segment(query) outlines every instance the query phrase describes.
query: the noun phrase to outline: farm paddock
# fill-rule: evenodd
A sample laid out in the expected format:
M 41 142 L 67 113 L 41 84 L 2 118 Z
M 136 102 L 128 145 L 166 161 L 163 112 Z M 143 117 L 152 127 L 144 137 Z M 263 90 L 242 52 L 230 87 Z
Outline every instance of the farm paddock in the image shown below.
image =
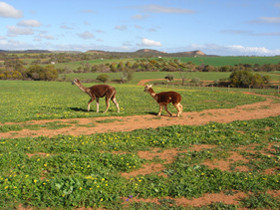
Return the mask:
M 5 209 L 12 208 L 22 209 L 27 208 L 66 208 L 77 209 L 81 208 L 106 209 L 118 208 L 137 209 L 166 209 L 205 208 L 212 209 L 225 208 L 229 209 L 244 208 L 256 208 L 277 209 L 280 203 L 280 129 L 280 103 L 278 97 L 255 95 L 263 99 L 252 103 L 239 105 L 229 108 L 215 108 L 196 111 L 184 111 L 183 116 L 179 118 L 171 118 L 167 116 L 157 117 L 152 113 L 141 115 L 115 116 L 107 116 L 90 118 L 50 119 L 36 121 L 12 122 L 1 123 L 0 144 L 1 167 L 0 180 L 0 207 Z

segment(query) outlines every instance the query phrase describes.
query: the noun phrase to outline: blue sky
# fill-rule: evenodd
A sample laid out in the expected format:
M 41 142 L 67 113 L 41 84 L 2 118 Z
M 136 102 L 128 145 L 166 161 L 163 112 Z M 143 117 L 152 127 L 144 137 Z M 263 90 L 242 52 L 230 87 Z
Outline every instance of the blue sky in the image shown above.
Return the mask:
M 280 0 L 148 0 L 47 0 L 8 0 L 0 1 L 0 50 L 20 50 L 33 49 L 78 51 L 97 50 L 129 52 L 145 48 L 168 52 L 178 52 L 200 50 L 207 54 L 224 55 L 254 55 L 267 56 L 280 55 Z

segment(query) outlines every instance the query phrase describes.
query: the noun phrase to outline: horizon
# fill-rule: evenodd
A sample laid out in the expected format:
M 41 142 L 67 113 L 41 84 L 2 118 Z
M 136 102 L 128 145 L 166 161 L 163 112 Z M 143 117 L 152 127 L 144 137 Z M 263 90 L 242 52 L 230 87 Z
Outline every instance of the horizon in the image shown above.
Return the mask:
M 144 48 L 133 51 L 112 51 L 100 50 L 90 49 L 86 51 L 81 51 L 61 50 L 51 50 L 39 49 L 35 49 L 15 50 L 6 50 L 0 49 L 0 53 L 4 52 L 11 53 L 25 53 L 28 51 L 34 51 L 35 54 L 37 50 L 39 54 L 41 50 L 42 51 L 45 51 L 51 53 L 88 53 L 92 51 L 94 51 L 98 52 L 98 51 L 106 53 L 136 53 L 139 51 L 146 50 L 157 51 L 154 53 L 171 54 L 179 54 L 188 53 L 201 52 L 205 54 L 203 55 L 197 55 L 200 56 L 209 56 L 228 57 L 279 57 L 280 55 L 280 54 L 278 55 L 223 55 L 207 54 L 200 50 L 186 51 L 177 52 L 173 52 L 169 53 L 169 52 L 160 51 L 150 48 Z M 34 53 L 33 52 L 29 52 L 32 53 Z
M 81 1 L 69 0 L 53 1 L 7 0 L 0 2 L 0 19 L 2 23 L 0 27 L 0 49 L 7 51 L 43 50 L 54 51 L 85 52 L 91 50 L 96 50 L 110 52 L 133 52 L 143 49 L 149 49 L 169 53 L 187 52 L 199 50 L 208 55 L 229 56 L 273 56 L 280 55 L 280 0 L 256 1 L 245 1 L 239 0 L 233 1 L 213 0 L 209 1 L 203 0 L 196 1 L 192 0 L 146 0 L 142 1 L 136 0 L 132 2 L 127 0 L 115 1 L 110 0 L 104 1 L 95 1 L 85 0 Z

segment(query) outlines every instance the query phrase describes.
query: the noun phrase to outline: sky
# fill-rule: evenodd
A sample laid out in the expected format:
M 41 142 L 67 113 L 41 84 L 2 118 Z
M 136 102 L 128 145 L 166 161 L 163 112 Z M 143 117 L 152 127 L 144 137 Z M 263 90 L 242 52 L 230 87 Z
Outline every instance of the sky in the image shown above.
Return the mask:
M 280 55 L 280 0 L 47 0 L 0 0 L 0 50 L 24 50 L 33 49 L 59 51 L 77 51 L 98 50 L 124 52 L 131 52 L 141 49 L 152 49 L 170 53 L 200 50 L 206 54 L 226 56 L 269 56 Z

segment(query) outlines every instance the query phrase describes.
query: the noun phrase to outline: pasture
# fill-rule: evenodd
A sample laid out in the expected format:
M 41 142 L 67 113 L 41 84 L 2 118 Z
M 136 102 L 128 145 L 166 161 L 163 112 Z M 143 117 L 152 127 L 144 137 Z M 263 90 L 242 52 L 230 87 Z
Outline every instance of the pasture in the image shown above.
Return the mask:
M 183 99 L 184 115 L 180 118 L 164 116 L 160 118 L 155 116 L 159 107 L 152 97 L 143 91 L 145 87 L 136 85 L 145 75 L 140 74 L 129 84 L 112 84 L 117 90 L 117 97 L 121 110 L 118 114 L 113 102 L 107 114 L 95 113 L 95 101 L 89 113 L 86 110 L 89 97 L 69 82 L 4 81 L 0 81 L 0 168 L 0 209 L 8 209 L 22 207 L 60 209 L 92 208 L 123 209 L 226 209 L 249 208 L 278 209 L 280 202 L 280 123 L 279 111 L 280 101 L 278 96 L 263 96 L 252 94 L 244 94 L 240 91 L 215 88 L 193 89 L 171 86 L 154 86 L 155 93 L 173 89 L 180 93 Z M 138 130 L 124 131 L 127 124 L 132 123 L 143 125 Z M 229 120 L 219 123 L 211 121 L 224 116 Z M 104 111 L 105 107 L 104 99 L 100 98 L 100 112 Z M 237 120 L 248 114 L 252 120 Z M 115 132 L 107 131 L 112 127 L 120 126 Z M 106 132 L 96 131 L 100 127 L 107 127 Z M 273 116 L 262 119 L 254 119 L 257 115 L 262 117 Z M 87 88 L 95 83 L 83 83 Z M 169 110 L 177 113 L 171 104 Z M 154 79 L 158 79 L 158 72 L 153 75 Z M 197 123 L 198 119 L 204 120 L 202 124 Z M 82 78 L 82 74 L 71 76 Z M 161 126 L 152 128 L 149 124 Z M 59 135 L 55 135 L 56 131 L 62 131 Z M 21 135 L 27 131 L 28 136 Z M 182 121 L 182 125 L 174 124 Z M 81 124 L 86 119 L 87 124 Z M 7 133 L 11 137 L 4 137 Z
M 229 65 L 248 64 L 253 65 L 257 64 L 261 65 L 268 64 L 278 64 L 280 61 L 280 56 L 266 57 L 262 57 L 256 56 L 258 57 L 240 56 L 235 56 L 209 57 L 208 56 L 204 57 L 198 57 L 200 56 L 196 57 L 191 57 L 178 58 L 183 62 L 188 62 L 190 61 L 195 64 L 200 65 L 202 64 L 215 66 L 217 67 L 222 66 Z
M 280 57 L 278 56 L 268 57 L 264 57 L 256 56 L 258 57 L 234 56 L 200 56 L 196 57 L 167 57 L 159 58 L 155 57 L 149 59 L 158 60 L 166 60 L 177 59 L 181 61 L 179 62 L 185 63 L 192 62 L 193 64 L 200 65 L 204 64 L 205 65 L 209 65 L 217 67 L 228 65 L 235 66 L 233 65 L 244 64 L 248 64 L 253 65 L 257 64 L 261 65 L 268 64 L 278 64 L 280 61 Z M 99 59 L 84 61 L 80 61 L 64 63 L 54 64 L 58 68 L 67 68 L 77 69 L 80 65 L 84 63 L 95 64 L 109 64 L 122 61 L 123 62 L 129 62 L 133 63 L 137 60 L 142 59 L 146 59 L 144 58 L 124 58 L 122 59 Z
M 173 75 L 174 79 L 181 79 L 183 75 L 186 79 L 200 78 L 198 79 L 202 80 L 209 80 L 214 81 L 216 80 L 229 78 L 229 77 L 231 73 L 229 72 L 186 72 L 182 74 L 179 73 L 181 72 L 135 72 L 134 74 L 133 72 L 133 77 L 129 84 L 137 84 L 139 81 L 147 79 L 160 79 L 164 80 L 164 78 L 168 75 Z M 98 75 L 103 74 L 101 73 L 72 73 L 68 74 L 61 74 L 60 77 L 61 78 L 65 77 L 66 80 L 73 80 L 74 78 L 78 78 L 82 80 L 95 80 Z M 275 71 L 277 72 L 261 72 L 259 73 L 263 75 L 267 75 L 271 78 L 271 82 L 280 81 L 280 72 Z M 110 80 L 118 80 L 122 77 L 121 73 L 104 73 L 109 76 Z
M 95 102 L 92 102 L 91 111 L 87 113 L 87 103 L 90 98 L 76 87 L 69 82 L 47 82 L 25 81 L 0 81 L 0 108 L 1 122 L 21 122 L 30 120 L 51 119 L 65 119 L 69 118 L 94 117 L 100 116 L 100 113 L 95 113 Z M 198 90 L 178 89 L 183 98 L 182 102 L 185 112 L 192 111 L 201 111 L 206 109 L 221 108 L 229 108 L 244 104 L 248 104 L 264 100 L 261 97 L 241 94 L 232 92 L 207 90 L 203 91 Z M 109 112 L 101 116 L 116 116 L 141 115 L 158 112 L 158 104 L 146 93 L 144 93 L 144 87 L 135 85 L 119 84 L 113 84 L 117 91 L 117 100 L 120 105 L 120 113 L 117 113 L 115 107 L 111 101 Z M 100 112 L 103 112 L 105 108 L 105 98 L 100 98 Z M 156 87 L 154 91 L 159 92 L 169 89 L 173 89 L 173 87 Z M 95 83 L 84 83 L 85 86 L 90 86 Z M 174 112 L 175 110 L 173 106 L 170 106 L 170 110 Z

